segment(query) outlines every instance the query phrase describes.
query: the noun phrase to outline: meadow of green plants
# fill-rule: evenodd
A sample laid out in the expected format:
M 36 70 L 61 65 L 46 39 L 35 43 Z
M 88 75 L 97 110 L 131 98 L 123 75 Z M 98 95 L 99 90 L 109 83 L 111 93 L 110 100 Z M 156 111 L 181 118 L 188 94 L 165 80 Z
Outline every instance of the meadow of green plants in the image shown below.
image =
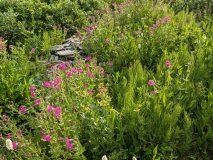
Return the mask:
M 213 0 L 71 0 L 0 0 L 0 160 L 7 160 L 108 160 L 176 160 L 213 160 L 213 21 L 212 16 Z M 43 61 L 48 61 L 51 55 L 51 46 L 64 43 L 65 39 L 75 34 L 83 38 L 82 46 L 88 56 L 87 60 L 83 60 L 76 54 L 74 65 L 68 62 L 61 63 L 57 67 L 52 64 L 44 65 Z

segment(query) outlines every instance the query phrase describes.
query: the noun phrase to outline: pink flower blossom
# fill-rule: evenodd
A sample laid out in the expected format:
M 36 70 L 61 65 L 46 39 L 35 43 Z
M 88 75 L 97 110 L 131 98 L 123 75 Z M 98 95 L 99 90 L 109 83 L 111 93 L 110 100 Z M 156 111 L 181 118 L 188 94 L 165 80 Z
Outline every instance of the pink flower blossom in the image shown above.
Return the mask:
M 55 108 L 49 105 L 47 111 L 47 112 L 51 113 L 54 109 Z
M 48 81 L 44 81 L 46 82 L 43 82 L 43 86 L 47 88 L 51 86 L 49 82 Z
M 49 135 L 43 135 L 42 139 L 43 141 L 47 141 L 50 142 L 51 138 L 51 136 Z
M 33 91 L 32 93 L 31 91 L 31 97 L 34 97 L 36 94 L 37 93 Z
M 19 111 L 23 114 L 25 114 L 27 110 L 26 109 L 25 107 L 21 105 L 19 108 Z
M 18 143 L 16 142 L 12 142 L 13 148 L 13 149 L 17 149 L 18 145 Z
M 101 72 L 104 72 L 104 70 L 105 69 L 101 68 L 100 67 L 99 72 L 103 73 Z
M 95 78 L 95 75 L 93 74 L 91 74 L 91 78 Z
M 62 70 L 64 70 L 66 67 L 67 66 L 63 63 L 62 63 L 58 65 L 58 68 Z
M 72 74 L 70 71 L 66 71 L 66 75 L 69 77 L 73 75 Z
M 11 135 L 9 133 L 7 136 L 7 139 L 11 139 Z
M 41 133 L 44 135 L 45 133 L 45 129 L 42 129 Z
M 104 40 L 106 41 L 107 44 L 109 41 L 109 39 Z
M 71 65 L 70 64 L 69 62 L 65 62 L 65 64 L 67 67 Z
M 34 91 L 35 89 L 35 87 L 34 86 L 30 86 L 29 89 L 30 91 Z
M 92 59 L 92 56 L 88 56 L 87 59 L 88 61 Z
M 41 99 L 40 98 L 36 100 L 34 100 L 34 104 L 35 106 L 40 104 L 41 103 Z
M 0 41 L 3 41 L 3 37 L 0 37 Z
M 170 61 L 167 60 L 165 63 L 167 67 L 171 67 L 171 65 Z
M 32 54 L 36 53 L 35 52 L 35 48 L 32 48 L 31 51 Z
M 87 87 L 85 83 L 83 86 L 83 88 L 86 88 Z
M 60 137 L 59 139 L 61 143 L 62 141 L 63 143 L 64 139 Z
M 87 69 L 89 66 L 88 62 L 85 66 L 86 66 Z
M 110 62 L 110 61 L 106 63 L 110 66 L 114 65 L 113 64 L 113 62 Z
M 88 75 L 92 74 L 91 73 L 89 69 L 86 73 Z
M 155 83 L 155 81 L 153 80 L 149 80 L 148 84 L 151 86 L 153 86 Z
M 90 90 L 87 92 L 91 95 L 92 94 L 92 90 Z
M 67 144 L 66 146 L 68 150 L 73 151 L 71 150 L 75 150 L 73 148 L 73 144 Z
M 72 70 L 72 73 L 76 73 L 77 72 L 76 68 L 72 68 L 71 72 Z
M 82 68 L 78 68 L 78 73 L 82 73 L 83 72 Z
M 4 138 L 3 137 L 1 133 L 0 135 L 0 139 Z

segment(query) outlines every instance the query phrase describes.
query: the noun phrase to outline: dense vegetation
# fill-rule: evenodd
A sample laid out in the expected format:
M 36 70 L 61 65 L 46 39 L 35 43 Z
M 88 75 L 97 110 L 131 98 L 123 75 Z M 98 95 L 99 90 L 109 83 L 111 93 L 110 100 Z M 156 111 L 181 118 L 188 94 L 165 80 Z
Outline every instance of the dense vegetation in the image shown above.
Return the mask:
M 161 1 L 139 0 L 126 1 L 122 0 L 113 1 L 109 0 L 36 0 L 0 0 L 0 123 L 0 159 L 27 159 L 31 160 L 50 159 L 93 160 L 104 159 L 104 154 L 109 160 L 132 159 L 162 160 L 175 159 L 210 160 L 213 156 L 213 75 L 213 55 L 212 0 L 165 0 Z M 45 64 L 49 58 L 51 46 L 63 43 L 73 33 L 83 38 L 83 47 L 88 55 L 86 62 L 76 55 L 76 64 L 65 62 L 55 67 L 51 63 Z

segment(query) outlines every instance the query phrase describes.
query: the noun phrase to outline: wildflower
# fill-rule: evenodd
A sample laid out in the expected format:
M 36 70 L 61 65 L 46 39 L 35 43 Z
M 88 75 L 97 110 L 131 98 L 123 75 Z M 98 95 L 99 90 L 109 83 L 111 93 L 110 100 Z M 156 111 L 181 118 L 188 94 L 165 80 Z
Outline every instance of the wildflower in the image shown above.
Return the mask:
M 30 86 L 29 89 L 30 91 L 34 91 L 35 89 L 35 87 L 34 86 Z
M 43 141 L 47 141 L 50 142 L 51 138 L 51 136 L 49 135 L 43 135 L 42 139 Z
M 88 75 L 92 74 L 91 73 L 89 69 L 86 73 Z
M 75 29 L 75 26 L 70 27 L 73 29 Z
M 60 137 L 59 139 L 61 143 L 62 142 L 63 142 L 64 139 Z
M 41 133 L 44 135 L 45 133 L 45 129 L 42 129 Z
M 109 41 L 109 39 L 104 40 L 106 41 L 107 44 Z
M 77 31 L 77 34 L 80 35 L 80 31 Z
M 100 67 L 99 72 L 104 72 L 104 70 L 105 69 L 101 68 Z
M 78 68 L 78 73 L 82 73 L 83 72 L 82 68 Z
M 69 71 L 67 71 L 66 74 L 68 77 L 72 76 L 72 73 Z
M 7 139 L 11 139 L 11 135 L 9 133 L 7 136 Z
M 138 44 L 138 49 L 142 48 L 141 47 L 141 44 Z
M 70 143 L 71 139 L 67 138 L 66 139 L 66 146 L 68 150 L 73 150 L 73 144 Z
M 40 104 L 41 103 L 41 99 L 40 98 L 36 100 L 34 100 L 34 104 L 35 106 Z
M 61 108 L 60 107 L 56 107 L 55 110 L 54 114 L 56 118 L 56 120 L 60 120 L 60 115 L 62 112 Z
M 113 62 L 110 62 L 110 61 L 106 63 L 110 66 L 114 65 L 113 64 Z
M 59 69 L 63 70 L 67 67 L 66 66 L 64 63 L 60 63 L 62 64 L 59 64 L 58 68 L 59 66 Z
M 88 56 L 87 59 L 88 61 L 92 59 L 92 56 Z
M 0 37 L 0 41 L 3 41 L 3 37 Z
M 68 150 L 72 151 L 73 149 L 73 144 L 67 144 L 66 146 Z
M 3 137 L 1 133 L 0 135 L 0 139 L 4 138 Z
M 73 67 L 71 71 L 73 72 L 71 73 L 76 73 L 78 71 L 74 68 Z
M 95 78 L 95 75 L 93 74 L 91 74 L 91 78 Z
M 84 83 L 83 88 L 86 88 L 86 84 L 85 85 Z
M 102 160 L 108 160 L 107 156 L 105 154 L 102 158 Z
M 13 149 L 17 149 L 18 143 L 16 142 L 12 142 L 13 148 Z
M 54 109 L 52 106 L 48 106 L 47 112 L 51 113 Z
M 7 139 L 6 142 L 6 148 L 9 150 L 13 150 L 13 145 L 11 140 L 9 139 Z
M 167 67 L 171 67 L 171 65 L 170 61 L 167 60 L 165 63 Z
M 87 69 L 89 66 L 89 64 L 84 65 L 86 66 Z
M 33 91 L 32 93 L 31 91 L 31 97 L 34 97 L 36 94 L 37 93 Z
M 46 82 L 43 82 L 43 86 L 47 88 L 51 86 L 49 82 L 48 81 L 44 81 Z
M 32 54 L 36 53 L 35 52 L 35 48 L 32 48 L 31 51 Z
M 89 90 L 88 93 L 91 94 L 92 94 L 92 90 Z
M 70 64 L 69 62 L 65 62 L 65 64 L 67 67 L 71 65 Z
M 153 80 L 149 80 L 148 84 L 151 86 L 153 86 L 155 83 L 155 81 Z
M 152 94 L 152 95 L 156 93 L 155 90 L 151 91 L 150 94 Z
M 21 105 L 19 108 L 19 111 L 23 114 L 25 114 L 27 110 L 26 109 L 25 107 Z
M 19 136 L 22 136 L 22 131 L 20 130 L 18 130 L 17 133 Z
M 170 0 L 170 4 L 171 3 L 175 0 Z

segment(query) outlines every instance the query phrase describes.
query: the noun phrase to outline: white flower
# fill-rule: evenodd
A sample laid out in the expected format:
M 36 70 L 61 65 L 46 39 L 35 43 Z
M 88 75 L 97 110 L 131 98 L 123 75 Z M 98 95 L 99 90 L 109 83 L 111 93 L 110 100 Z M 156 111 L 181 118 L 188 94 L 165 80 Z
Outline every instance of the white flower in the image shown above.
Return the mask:
M 11 140 L 9 139 L 7 139 L 6 142 L 6 146 L 8 150 L 13 150 L 13 145 Z
M 142 48 L 141 47 L 141 44 L 138 44 L 138 49 Z
M 130 16 L 130 14 L 127 14 L 128 19 Z
M 134 156 L 133 155 L 132 160 L 136 160 L 138 159 Z
M 108 160 L 106 155 L 105 154 L 102 158 L 102 160 Z

